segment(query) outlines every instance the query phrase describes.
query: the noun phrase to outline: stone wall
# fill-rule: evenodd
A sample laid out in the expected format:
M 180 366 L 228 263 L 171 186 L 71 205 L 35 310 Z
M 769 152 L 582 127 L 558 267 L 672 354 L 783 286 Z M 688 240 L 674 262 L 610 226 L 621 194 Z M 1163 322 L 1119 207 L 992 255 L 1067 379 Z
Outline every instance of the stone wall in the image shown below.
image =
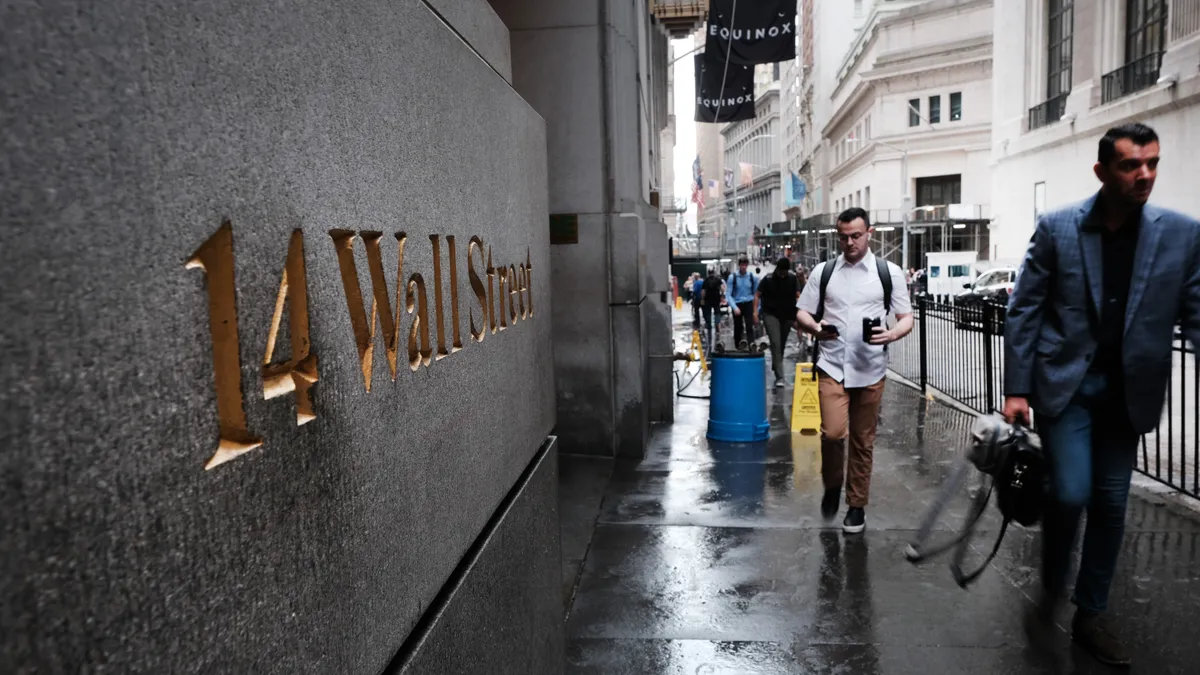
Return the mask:
M 558 672 L 561 634 L 560 587 L 556 564 L 558 535 L 546 439 L 554 424 L 545 124 L 510 86 L 496 15 L 467 14 L 462 29 L 416 0 L 273 3 L 257 0 L 163 3 L 58 1 L 6 5 L 0 13 L 0 338 L 3 407 L 0 416 L 0 672 L 239 673 L 370 673 L 430 657 L 443 672 L 484 672 L 471 665 L 420 654 L 454 638 L 455 597 L 470 597 L 473 617 L 512 624 L 490 641 L 500 665 L 485 672 Z M 520 594 L 478 592 L 477 575 L 522 589 Z M 526 661 L 504 662 L 504 653 L 525 653 Z

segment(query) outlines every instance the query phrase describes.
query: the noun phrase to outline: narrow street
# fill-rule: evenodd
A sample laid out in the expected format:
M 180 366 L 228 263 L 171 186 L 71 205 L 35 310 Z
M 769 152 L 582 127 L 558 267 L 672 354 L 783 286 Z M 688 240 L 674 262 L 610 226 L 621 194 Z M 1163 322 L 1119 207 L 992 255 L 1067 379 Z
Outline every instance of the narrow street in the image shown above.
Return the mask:
M 820 458 L 817 438 L 788 432 L 792 387 L 769 391 L 771 438 L 762 444 L 720 444 L 706 440 L 707 400 L 678 398 L 675 424 L 657 428 L 646 460 L 616 460 L 607 484 L 604 460 L 563 456 L 560 489 L 568 604 L 568 672 L 576 675 L 806 673 L 1110 673 L 1069 643 L 1070 608 L 1058 616 L 1058 659 L 1047 660 L 1028 649 L 1020 620 L 1036 589 L 1039 549 L 1036 531 L 1011 530 L 995 563 L 967 592 L 954 585 L 944 557 L 915 568 L 901 554 L 965 438 L 972 419 L 891 380 L 883 404 L 866 533 L 843 536 L 839 519 L 827 524 L 819 517 Z M 1192 636 L 1200 592 L 1200 524 L 1195 514 L 1136 493 L 1131 499 L 1125 547 L 1111 597 L 1112 612 L 1134 651 L 1134 673 L 1193 673 L 1200 648 Z M 973 560 L 981 560 L 993 543 L 998 521 L 993 505 L 976 535 Z M 943 537 L 956 529 L 966 513 L 959 499 L 942 520 Z M 703 395 L 707 386 L 698 379 L 683 393 Z M 686 326 L 677 312 L 676 332 L 686 333 Z M 790 359 L 798 357 L 793 336 Z

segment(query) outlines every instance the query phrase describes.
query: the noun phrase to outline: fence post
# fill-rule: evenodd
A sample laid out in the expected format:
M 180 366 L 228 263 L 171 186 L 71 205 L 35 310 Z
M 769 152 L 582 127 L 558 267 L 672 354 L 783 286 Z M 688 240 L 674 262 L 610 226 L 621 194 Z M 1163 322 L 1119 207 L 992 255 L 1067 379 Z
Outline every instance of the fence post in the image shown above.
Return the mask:
M 996 318 L 996 308 L 994 304 L 986 301 L 983 305 L 983 342 L 986 404 L 982 412 L 986 414 L 990 413 L 996 409 L 995 400 L 995 375 L 993 369 L 994 358 L 992 345 L 994 341 L 992 337 L 995 330 Z
M 922 394 L 927 394 L 927 346 L 928 334 L 926 322 L 926 298 L 923 294 L 917 297 L 918 314 L 919 346 L 919 359 L 920 385 Z

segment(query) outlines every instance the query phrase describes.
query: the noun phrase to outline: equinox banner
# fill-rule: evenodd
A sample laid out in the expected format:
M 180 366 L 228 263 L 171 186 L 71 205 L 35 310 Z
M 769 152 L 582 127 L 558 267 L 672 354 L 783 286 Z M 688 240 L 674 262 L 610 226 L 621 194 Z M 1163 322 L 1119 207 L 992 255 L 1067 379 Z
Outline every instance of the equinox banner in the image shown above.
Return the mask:
M 752 66 L 729 64 L 727 69 L 723 60 L 711 62 L 705 57 L 705 52 L 694 55 L 696 90 L 696 99 L 695 122 L 722 123 L 755 118 L 754 98 L 754 74 Z M 724 74 L 724 87 L 722 87 L 722 78 Z
M 706 29 L 706 52 L 713 55 L 714 63 L 718 55 L 723 62 L 728 57 L 730 63 L 748 65 L 786 61 L 795 58 L 797 0 L 758 0 L 754 2 L 744 1 L 735 4 L 735 0 L 711 0 Z

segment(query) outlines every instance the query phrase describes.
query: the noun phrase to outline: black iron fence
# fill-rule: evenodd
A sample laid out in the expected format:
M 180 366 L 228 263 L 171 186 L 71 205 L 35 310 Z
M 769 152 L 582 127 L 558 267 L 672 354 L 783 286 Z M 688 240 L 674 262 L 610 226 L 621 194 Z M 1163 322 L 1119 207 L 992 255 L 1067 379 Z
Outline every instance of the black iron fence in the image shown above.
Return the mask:
M 937 302 L 920 295 L 916 298 L 914 330 L 909 337 L 889 346 L 890 366 L 893 371 L 917 385 L 923 392 L 933 390 L 981 413 L 1002 410 L 1003 396 L 1005 306 L 989 302 L 961 305 Z M 1136 468 L 1140 472 L 1190 496 L 1200 498 L 1200 373 L 1196 365 L 1195 351 L 1180 334 L 1173 345 L 1174 365 L 1161 422 L 1156 430 L 1143 436 Z

